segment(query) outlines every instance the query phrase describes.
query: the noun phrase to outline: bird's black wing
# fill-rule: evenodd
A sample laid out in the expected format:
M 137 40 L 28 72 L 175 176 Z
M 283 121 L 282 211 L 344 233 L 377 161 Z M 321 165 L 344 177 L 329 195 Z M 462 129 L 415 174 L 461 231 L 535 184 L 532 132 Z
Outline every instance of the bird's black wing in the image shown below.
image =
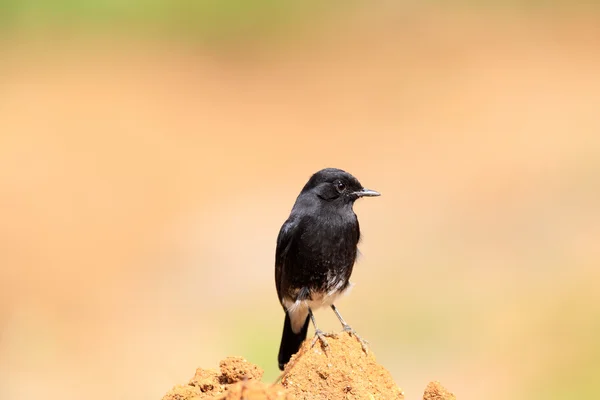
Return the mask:
M 284 223 L 279 233 L 277 240 L 275 271 L 276 286 L 279 299 L 283 307 L 286 312 L 281 342 L 278 357 L 279 368 L 283 370 L 285 365 L 290 359 L 293 354 L 297 353 L 302 343 L 306 339 L 309 322 L 308 313 L 305 309 L 303 314 L 290 314 L 283 303 L 283 299 L 287 294 L 290 284 L 289 274 L 293 272 L 294 266 L 293 264 L 298 243 L 302 234 L 302 218 L 297 216 L 291 215 L 289 219 Z M 303 320 L 298 331 L 294 331 L 293 327 L 294 321 L 299 318 Z
M 275 267 L 275 275 L 276 287 L 279 299 L 281 300 L 283 296 L 282 290 L 285 290 L 284 279 L 285 281 L 285 265 L 288 252 L 298 234 L 300 224 L 299 223 L 299 219 L 292 216 L 290 216 L 286 222 L 282 225 L 277 240 Z

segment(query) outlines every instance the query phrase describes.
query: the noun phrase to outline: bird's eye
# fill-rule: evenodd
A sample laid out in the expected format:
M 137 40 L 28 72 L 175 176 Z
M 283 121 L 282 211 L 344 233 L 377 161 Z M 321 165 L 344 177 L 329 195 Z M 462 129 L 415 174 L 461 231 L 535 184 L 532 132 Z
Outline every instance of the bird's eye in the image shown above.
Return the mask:
M 337 181 L 335 185 L 337 190 L 341 193 L 342 192 L 346 189 L 346 185 L 341 181 Z

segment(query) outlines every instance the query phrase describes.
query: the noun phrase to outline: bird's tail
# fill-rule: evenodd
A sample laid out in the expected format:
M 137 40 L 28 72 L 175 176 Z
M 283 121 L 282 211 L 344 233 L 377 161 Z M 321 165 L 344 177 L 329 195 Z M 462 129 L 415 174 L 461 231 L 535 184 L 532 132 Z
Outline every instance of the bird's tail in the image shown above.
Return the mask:
M 307 316 L 301 330 L 297 333 L 293 332 L 290 318 L 288 313 L 286 311 L 284 326 L 278 357 L 279 369 L 283 370 L 286 363 L 288 363 L 292 355 L 298 351 L 302 343 L 306 339 L 309 323 L 309 317 Z

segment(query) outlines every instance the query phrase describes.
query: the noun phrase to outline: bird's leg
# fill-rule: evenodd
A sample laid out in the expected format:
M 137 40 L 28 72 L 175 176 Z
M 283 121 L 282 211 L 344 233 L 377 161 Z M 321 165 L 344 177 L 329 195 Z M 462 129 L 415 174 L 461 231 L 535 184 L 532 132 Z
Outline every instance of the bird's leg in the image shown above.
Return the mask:
M 355 330 L 348 325 L 342 317 L 335 305 L 332 304 L 331 307 L 334 312 L 342 325 L 344 331 L 353 336 L 356 337 L 361 344 L 363 350 L 367 355 L 368 353 L 368 342 L 360 337 Z
M 315 319 L 312 311 L 309 307 L 308 309 L 309 315 L 312 321 L 313 325 L 315 329 L 315 337 L 314 337 L 312 342 L 311 347 L 315 347 L 314 346 L 318 340 L 320 340 L 324 349 L 326 351 L 329 345 L 326 339 L 325 338 L 326 334 L 321 330 L 317 327 Z

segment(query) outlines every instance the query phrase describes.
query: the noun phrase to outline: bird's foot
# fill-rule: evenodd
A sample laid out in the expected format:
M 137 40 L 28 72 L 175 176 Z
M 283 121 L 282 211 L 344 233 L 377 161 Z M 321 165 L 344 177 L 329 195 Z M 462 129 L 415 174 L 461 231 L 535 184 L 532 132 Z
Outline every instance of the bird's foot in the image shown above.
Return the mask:
M 329 344 L 325 338 L 332 335 L 325 333 L 319 329 L 315 329 L 315 335 L 312 342 L 311 347 L 311 348 L 315 346 L 316 342 L 319 341 L 321 342 L 321 346 L 326 353 L 329 347 Z
M 358 334 L 355 330 L 348 325 L 347 324 L 343 326 L 343 331 L 348 333 L 349 335 L 353 336 L 360 342 L 362 349 L 365 353 L 366 354 L 368 354 L 368 342 L 359 335 Z

